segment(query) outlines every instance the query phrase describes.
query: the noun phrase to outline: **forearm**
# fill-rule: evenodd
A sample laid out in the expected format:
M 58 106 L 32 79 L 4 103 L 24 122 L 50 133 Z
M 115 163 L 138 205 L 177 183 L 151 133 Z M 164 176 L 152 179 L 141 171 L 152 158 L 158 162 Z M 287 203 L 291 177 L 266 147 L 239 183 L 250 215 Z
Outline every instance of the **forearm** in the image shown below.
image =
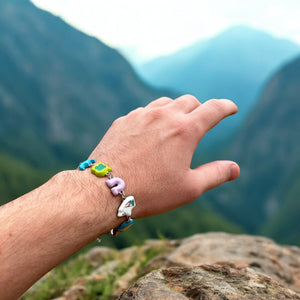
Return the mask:
M 31 192 L 0 208 L 0 287 L 0 299 L 15 299 L 23 293 L 36 281 L 47 272 L 98 237 L 121 223 L 123 219 L 117 218 L 116 213 L 119 203 L 111 194 L 105 183 L 105 179 L 95 177 L 90 172 L 66 171 L 58 174 L 42 186 Z
M 133 211 L 132 218 L 141 218 L 166 212 L 192 201 L 208 190 L 239 176 L 239 166 L 232 161 L 216 161 L 202 165 L 194 169 L 190 168 L 192 157 L 197 146 L 204 134 L 224 118 L 237 112 L 237 107 L 230 101 L 225 99 L 208 101 L 202 104 L 194 97 L 187 95 L 179 98 L 174 101 L 168 98 L 161 98 L 152 102 L 144 108 L 140 108 L 115 121 L 89 157 L 108 164 L 126 183 L 126 191 L 135 197 L 136 207 Z M 59 174 L 38 189 L 0 208 L 0 299 L 15 299 L 20 295 L 45 273 L 99 236 L 122 223 L 126 218 L 117 218 L 116 214 L 121 201 L 112 195 L 105 183 L 105 178 L 99 178 L 87 171 L 67 171 Z

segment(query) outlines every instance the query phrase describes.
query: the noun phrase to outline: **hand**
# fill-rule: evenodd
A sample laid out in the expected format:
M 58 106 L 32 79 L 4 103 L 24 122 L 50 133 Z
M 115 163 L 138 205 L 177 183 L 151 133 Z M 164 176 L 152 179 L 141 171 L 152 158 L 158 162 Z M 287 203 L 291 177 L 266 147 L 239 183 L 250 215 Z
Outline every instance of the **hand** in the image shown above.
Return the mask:
M 209 100 L 202 104 L 194 96 L 186 95 L 173 100 L 169 98 L 160 98 L 152 102 L 145 107 L 136 109 L 127 115 L 116 120 L 92 153 L 90 157 L 109 165 L 112 169 L 115 176 L 122 178 L 126 184 L 125 191 L 126 195 L 134 195 L 137 205 L 133 212 L 132 218 L 140 218 L 165 212 L 190 202 L 197 198 L 206 191 L 238 177 L 239 173 L 239 167 L 236 163 L 229 161 L 215 161 L 200 166 L 195 169 L 190 168 L 192 157 L 199 142 L 206 133 L 224 118 L 237 112 L 237 107 L 232 101 L 224 99 L 217 100 L 215 99 Z

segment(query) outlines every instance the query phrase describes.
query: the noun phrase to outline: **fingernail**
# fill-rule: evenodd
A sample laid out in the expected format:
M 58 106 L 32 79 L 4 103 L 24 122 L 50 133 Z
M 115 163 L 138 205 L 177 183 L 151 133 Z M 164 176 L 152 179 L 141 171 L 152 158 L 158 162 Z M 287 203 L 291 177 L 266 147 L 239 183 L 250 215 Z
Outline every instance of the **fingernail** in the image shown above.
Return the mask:
M 237 178 L 239 176 L 240 170 L 239 166 L 236 164 L 232 164 L 230 167 L 230 179 L 228 180 L 233 180 Z

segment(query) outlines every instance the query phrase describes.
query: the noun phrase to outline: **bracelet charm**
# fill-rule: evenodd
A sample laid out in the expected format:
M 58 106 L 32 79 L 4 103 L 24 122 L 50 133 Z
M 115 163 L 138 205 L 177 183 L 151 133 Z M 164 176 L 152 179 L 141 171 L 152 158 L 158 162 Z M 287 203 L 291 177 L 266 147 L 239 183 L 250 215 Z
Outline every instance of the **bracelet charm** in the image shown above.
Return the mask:
M 107 175 L 108 173 L 112 171 L 112 169 L 108 166 L 107 166 L 104 164 L 100 162 L 96 164 L 91 168 L 91 172 L 98 177 L 103 177 Z
M 112 169 L 108 166 L 101 162 L 97 163 L 94 159 L 89 159 L 79 164 L 79 170 L 84 170 L 89 167 L 91 167 L 91 172 L 98 177 L 103 177 L 107 176 L 109 178 L 106 182 L 106 185 L 110 188 L 113 195 L 116 196 L 120 194 L 122 198 L 122 202 L 118 209 L 117 216 L 120 217 L 124 217 L 128 218 L 119 226 L 115 228 L 110 231 L 111 235 L 116 236 L 119 234 L 117 233 L 127 230 L 133 224 L 134 220 L 131 218 L 132 210 L 136 205 L 135 199 L 132 195 L 126 196 L 124 192 L 125 187 L 125 183 L 122 179 L 118 177 L 114 177 L 112 173 Z
M 124 191 L 125 187 L 125 182 L 120 178 L 116 177 L 112 177 L 111 179 L 106 180 L 106 183 L 109 188 L 110 188 L 113 195 L 116 196 L 122 192 Z
M 95 159 L 89 159 L 85 161 L 80 163 L 79 166 L 79 170 L 84 170 L 92 165 L 96 162 Z
M 118 212 L 117 216 L 119 217 L 128 216 L 126 217 L 131 217 L 132 209 L 136 206 L 134 197 L 132 196 L 127 196 L 123 201 L 120 206 L 118 210 Z

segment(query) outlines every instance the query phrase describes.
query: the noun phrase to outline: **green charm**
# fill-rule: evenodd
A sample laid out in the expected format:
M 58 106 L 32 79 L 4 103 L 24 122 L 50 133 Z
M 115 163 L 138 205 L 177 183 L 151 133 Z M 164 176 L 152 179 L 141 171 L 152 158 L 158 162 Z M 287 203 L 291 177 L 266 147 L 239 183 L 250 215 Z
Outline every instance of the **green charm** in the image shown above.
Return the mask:
M 98 177 L 102 177 L 107 176 L 105 175 L 113 170 L 108 166 L 107 166 L 104 164 L 100 162 L 98 163 L 91 168 L 91 172 Z

